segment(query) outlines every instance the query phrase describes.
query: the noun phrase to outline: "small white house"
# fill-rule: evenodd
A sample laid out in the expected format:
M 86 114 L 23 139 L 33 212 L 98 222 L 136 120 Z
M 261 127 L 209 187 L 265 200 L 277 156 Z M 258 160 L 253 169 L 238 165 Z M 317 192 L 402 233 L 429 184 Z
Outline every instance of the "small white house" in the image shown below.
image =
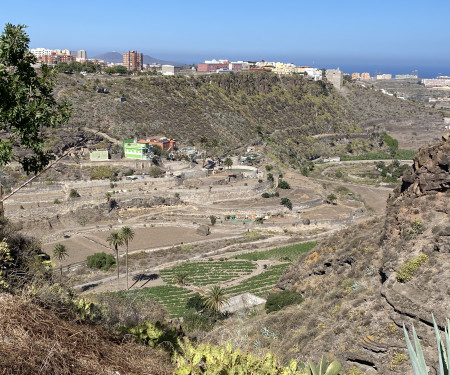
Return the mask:
M 174 75 L 174 66 L 172 65 L 162 65 L 161 68 L 162 75 L 166 75 L 164 76 L 170 75 Z

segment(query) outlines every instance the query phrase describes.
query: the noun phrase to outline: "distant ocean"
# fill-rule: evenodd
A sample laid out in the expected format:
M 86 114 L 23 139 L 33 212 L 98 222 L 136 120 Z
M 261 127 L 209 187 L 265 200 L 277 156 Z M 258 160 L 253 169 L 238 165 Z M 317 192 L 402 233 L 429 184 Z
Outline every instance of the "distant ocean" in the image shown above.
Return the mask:
M 327 64 L 325 68 L 330 69 L 334 69 L 338 68 L 345 73 L 361 72 L 368 72 L 372 77 L 376 74 L 392 74 L 394 76 L 398 74 L 410 74 L 417 69 L 419 78 L 435 78 L 439 75 L 450 76 L 450 62 L 449 65 L 429 66 L 430 65 L 416 66 L 371 65 L 350 65 L 352 64 L 333 65 Z

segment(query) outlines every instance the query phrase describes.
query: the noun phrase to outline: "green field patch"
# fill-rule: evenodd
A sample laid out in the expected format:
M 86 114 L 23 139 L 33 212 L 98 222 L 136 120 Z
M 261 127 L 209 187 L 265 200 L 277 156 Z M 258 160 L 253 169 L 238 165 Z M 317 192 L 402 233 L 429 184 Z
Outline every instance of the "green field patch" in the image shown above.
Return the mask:
M 312 242 L 308 242 L 296 244 L 278 248 L 271 249 L 266 251 L 256 252 L 252 252 L 238 255 L 234 258 L 240 259 L 244 259 L 253 261 L 260 260 L 266 260 L 270 259 L 283 260 L 293 261 L 297 260 L 299 256 L 303 253 L 307 252 L 314 248 L 317 243 L 316 240 Z
M 185 264 L 161 271 L 160 274 L 161 278 L 169 285 L 173 285 L 177 283 L 176 275 L 183 272 L 187 273 L 188 275 L 185 282 L 198 286 L 203 286 L 215 284 L 250 274 L 257 267 L 254 263 L 247 261 L 223 261 L 209 262 L 205 262 L 185 263 Z
M 166 308 L 169 313 L 171 318 L 176 318 L 184 316 L 189 311 L 185 307 L 188 299 L 194 295 L 194 292 L 183 288 L 170 285 L 166 285 L 164 286 L 159 286 L 148 288 L 138 289 L 126 292 L 117 292 L 118 295 L 124 298 L 143 301 L 151 299 L 157 302 Z
M 289 265 L 288 263 L 272 266 L 261 274 L 252 277 L 240 283 L 240 284 L 226 289 L 227 294 L 232 296 L 248 292 L 256 295 L 260 297 L 265 298 L 272 289 L 276 284 L 284 271 Z
M 366 154 L 350 156 L 350 155 L 341 156 L 340 159 L 342 161 L 367 160 L 388 160 L 392 159 L 391 154 L 383 152 L 377 152 L 379 153 L 372 152 L 374 153 L 366 153 Z M 416 155 L 417 151 L 410 150 L 398 149 L 395 154 L 394 159 L 405 160 L 410 160 L 414 159 L 415 154 Z

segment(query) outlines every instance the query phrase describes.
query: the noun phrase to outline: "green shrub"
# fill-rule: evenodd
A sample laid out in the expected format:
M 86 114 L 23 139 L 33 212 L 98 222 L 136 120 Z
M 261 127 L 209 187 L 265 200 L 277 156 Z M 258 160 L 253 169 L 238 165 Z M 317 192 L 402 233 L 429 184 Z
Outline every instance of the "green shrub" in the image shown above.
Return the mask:
M 268 295 L 265 306 L 266 312 L 269 313 L 275 311 L 281 310 L 283 307 L 295 304 L 299 304 L 303 302 L 303 299 L 301 295 L 293 291 L 287 290 L 277 293 L 272 293 Z
M 411 236 L 416 236 L 423 233 L 424 231 L 424 229 L 422 221 L 418 219 L 416 219 L 411 223 L 411 227 L 408 233 Z
M 279 180 L 278 187 L 281 189 L 290 189 L 290 186 L 288 182 L 284 180 Z
M 282 198 L 281 201 L 281 205 L 287 206 L 286 207 L 290 210 L 292 210 L 292 203 L 289 198 Z
M 214 226 L 216 222 L 216 220 L 217 220 L 215 215 L 210 215 L 209 219 L 210 218 L 211 225 Z
M 426 254 L 420 254 L 420 255 L 410 260 L 400 267 L 399 271 L 397 273 L 397 281 L 402 282 L 400 283 L 405 283 L 411 280 L 420 267 L 425 263 L 428 262 L 429 258 Z
M 337 198 L 335 194 L 332 193 L 327 196 L 327 200 L 331 203 L 333 203 L 337 201 Z
M 76 198 L 80 197 L 80 195 L 76 189 L 71 189 L 69 194 L 69 198 L 73 199 Z
M 259 232 L 247 232 L 244 237 L 247 239 L 256 240 L 254 239 L 259 239 L 261 235 L 260 234 Z
M 271 196 L 271 194 L 270 194 L 266 192 L 261 195 L 263 199 L 264 198 L 270 198 Z
M 115 263 L 114 255 L 110 254 L 106 254 L 105 252 L 100 252 L 87 257 L 87 265 L 89 268 L 96 269 L 100 269 L 106 271 L 110 269 Z
M 397 149 L 398 151 L 398 141 L 390 136 L 386 133 L 384 132 L 381 137 L 383 141 L 389 148 L 395 152 Z
M 112 169 L 110 166 L 95 166 L 97 167 L 93 167 L 90 176 L 91 180 L 111 179 L 113 175 L 116 175 L 117 171 Z

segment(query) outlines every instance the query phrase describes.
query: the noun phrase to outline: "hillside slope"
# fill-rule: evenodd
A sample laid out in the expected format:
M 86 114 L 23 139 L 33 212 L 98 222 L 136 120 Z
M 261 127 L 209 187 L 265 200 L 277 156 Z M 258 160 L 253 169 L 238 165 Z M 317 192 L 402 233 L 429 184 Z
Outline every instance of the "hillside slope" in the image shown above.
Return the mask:
M 372 118 L 376 123 L 421 118 L 430 122 L 437 121 L 438 114 L 412 103 L 398 100 L 352 84 L 346 87 L 345 94 L 338 93 L 329 83 L 307 81 L 302 75 L 282 77 L 270 73 L 254 72 L 242 72 L 235 74 L 217 74 L 209 76 L 135 77 L 119 77 L 79 78 L 60 75 L 57 89 L 58 97 L 67 99 L 73 103 L 74 111 L 68 130 L 86 127 L 101 130 L 118 139 L 149 136 L 162 134 L 177 139 L 181 144 L 188 145 L 207 146 L 218 153 L 253 143 L 265 143 L 277 158 L 294 166 L 313 155 L 333 152 L 329 146 L 312 136 L 323 134 L 343 134 L 348 135 L 360 133 L 360 125 L 366 126 Z M 367 147 L 378 148 L 376 139 L 369 139 Z M 106 88 L 110 94 L 96 93 L 97 86 Z M 119 99 L 122 95 L 127 99 L 124 103 Z M 374 131 L 370 126 L 367 131 Z
M 102 328 L 79 323 L 69 314 L 55 313 L 54 308 L 46 309 L 24 298 L 0 292 L 0 366 L 2 374 L 109 374 L 134 374 L 139 375 L 146 374 L 161 375 L 171 374 L 173 369 L 167 354 L 162 351 L 136 344 L 132 342 L 121 342 L 121 338 L 109 334 Z
M 235 320 L 220 328 L 222 337 L 213 339 L 220 342 L 230 340 L 247 349 L 270 350 L 283 359 L 296 358 L 304 361 L 308 357 L 319 357 L 323 354 L 337 357 L 348 369 L 354 365 L 366 374 L 376 374 L 411 373 L 402 328 L 403 322 L 409 327 L 413 321 L 420 336 L 424 341 L 427 363 L 432 364 L 436 358 L 431 317 L 432 312 L 442 328 L 448 314 L 450 273 L 448 269 L 450 246 L 450 140 L 447 136 L 439 145 L 423 147 L 416 157 L 412 171 L 403 178 L 403 184 L 389 197 L 386 220 L 376 219 L 342 231 L 328 239 L 300 259 L 282 275 L 278 285 L 279 289 L 289 289 L 301 293 L 306 300 L 302 305 L 290 307 L 275 313 L 259 315 L 240 322 Z

